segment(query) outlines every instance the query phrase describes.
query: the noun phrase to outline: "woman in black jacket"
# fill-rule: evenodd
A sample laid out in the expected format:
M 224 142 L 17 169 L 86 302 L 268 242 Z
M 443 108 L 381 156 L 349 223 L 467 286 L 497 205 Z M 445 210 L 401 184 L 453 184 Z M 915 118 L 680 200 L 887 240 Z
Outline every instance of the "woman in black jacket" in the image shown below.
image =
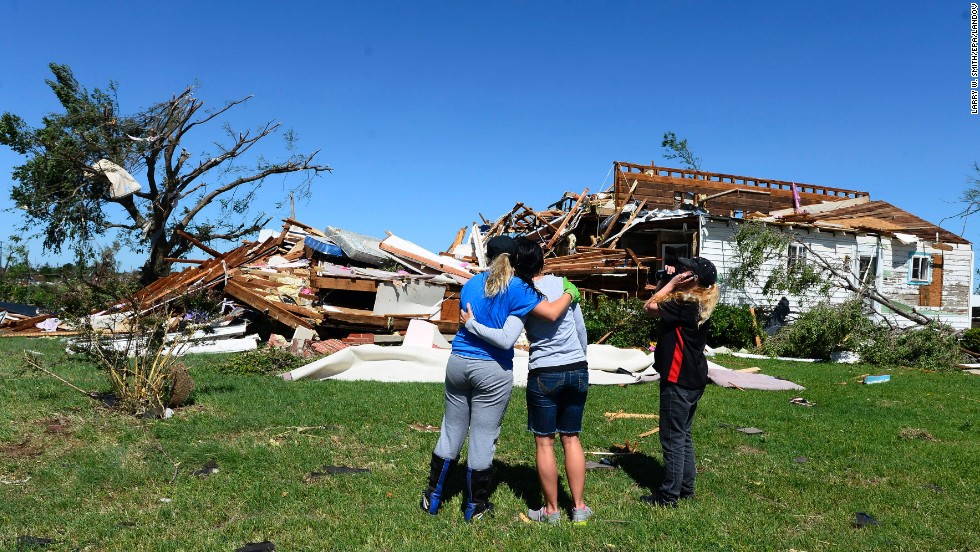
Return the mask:
M 654 365 L 660 376 L 660 438 L 664 459 L 664 479 L 656 494 L 640 497 L 643 501 L 654 506 L 676 508 L 678 499 L 693 498 L 696 473 L 694 449 L 691 434 L 694 417 L 698 402 L 707 383 L 707 363 L 704 353 L 711 315 L 719 299 L 716 268 L 709 260 L 698 257 L 677 259 L 677 267 L 666 266 L 667 276 L 654 294 L 643 306 L 648 315 L 661 318 L 660 330 L 654 355 Z

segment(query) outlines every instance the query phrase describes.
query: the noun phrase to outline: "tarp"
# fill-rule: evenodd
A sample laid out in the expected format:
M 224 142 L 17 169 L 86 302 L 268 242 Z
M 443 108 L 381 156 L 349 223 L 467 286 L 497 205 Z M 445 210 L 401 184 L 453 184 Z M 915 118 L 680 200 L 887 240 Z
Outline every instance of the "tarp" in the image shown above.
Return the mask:
M 324 379 L 395 382 L 423 382 L 442 383 L 445 378 L 445 369 L 452 351 L 431 346 L 393 346 L 361 345 L 348 348 L 281 375 L 287 381 L 302 379 Z M 588 355 L 590 366 L 589 375 L 590 385 L 624 385 L 657 381 L 660 377 L 647 363 L 647 368 L 631 372 L 622 366 L 638 367 L 637 357 L 629 354 L 630 350 L 618 349 L 614 347 L 590 345 Z M 735 372 L 714 363 L 709 363 L 709 379 L 721 386 L 748 389 L 783 390 L 799 390 L 804 389 L 793 383 L 766 375 Z M 528 353 L 518 349 L 515 353 L 513 373 L 515 386 L 526 386 L 528 377 Z M 614 368 L 631 355 L 633 363 Z M 634 351 L 642 356 L 653 358 L 640 351 Z M 604 369 L 595 369 L 592 362 Z
M 315 236 L 306 236 L 304 239 L 304 245 L 311 248 L 313 250 L 323 254 L 335 257 L 345 257 L 343 249 L 328 239 Z

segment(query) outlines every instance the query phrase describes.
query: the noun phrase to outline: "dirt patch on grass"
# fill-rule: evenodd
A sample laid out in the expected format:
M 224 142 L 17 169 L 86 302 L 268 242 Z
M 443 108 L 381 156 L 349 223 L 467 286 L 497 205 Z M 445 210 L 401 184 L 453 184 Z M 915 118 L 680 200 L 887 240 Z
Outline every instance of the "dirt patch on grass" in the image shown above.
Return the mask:
M 920 439 L 928 441 L 934 441 L 937 439 L 926 430 L 915 428 L 901 428 L 898 434 L 899 438 L 904 439 Z
M 73 433 L 71 423 L 67 419 L 59 417 L 53 417 L 40 420 L 36 422 L 44 428 L 45 433 L 53 435 L 60 435 L 69 436 Z
M 750 455 L 754 455 L 761 454 L 765 452 L 760 449 L 743 444 L 740 444 L 737 449 L 739 454 Z
M 0 456 L 11 458 L 29 458 L 38 456 L 44 451 L 43 447 L 32 444 L 27 439 L 19 443 L 0 443 Z

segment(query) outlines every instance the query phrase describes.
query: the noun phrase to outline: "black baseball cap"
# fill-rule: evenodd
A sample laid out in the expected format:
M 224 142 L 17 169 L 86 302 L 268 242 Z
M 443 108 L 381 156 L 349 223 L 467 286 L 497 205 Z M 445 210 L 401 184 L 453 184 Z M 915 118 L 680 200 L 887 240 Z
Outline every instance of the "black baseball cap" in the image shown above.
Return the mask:
M 516 245 L 515 241 L 512 237 L 504 235 L 499 235 L 491 238 L 487 241 L 486 246 L 488 259 L 491 261 L 502 253 L 506 253 L 513 256 L 516 250 Z
M 713 263 L 706 259 L 699 257 L 691 258 L 677 258 L 677 265 L 690 270 L 697 276 L 699 285 L 703 287 L 709 287 L 717 282 L 717 272 Z

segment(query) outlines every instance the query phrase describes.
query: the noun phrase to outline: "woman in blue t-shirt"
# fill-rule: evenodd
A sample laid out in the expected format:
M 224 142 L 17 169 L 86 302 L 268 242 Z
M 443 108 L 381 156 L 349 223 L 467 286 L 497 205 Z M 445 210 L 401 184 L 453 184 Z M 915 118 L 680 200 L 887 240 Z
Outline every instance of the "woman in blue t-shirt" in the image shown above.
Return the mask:
M 494 346 L 461 327 L 454 339 L 445 379 L 445 412 L 438 441 L 431 458 L 428 485 L 420 501 L 420 508 L 431 514 L 436 514 L 444 496 L 444 485 L 451 468 L 456 464 L 465 439 L 469 435 L 466 487 L 467 492 L 464 516 L 467 521 L 479 518 L 494 509 L 489 497 L 492 480 L 491 466 L 502 421 L 511 396 L 514 347 L 502 348 Z M 515 276 L 510 259 L 515 250 L 514 239 L 498 235 L 487 242 L 487 251 L 491 264 L 489 270 L 475 276 L 464 285 L 460 294 L 460 305 L 472 310 L 488 328 L 502 328 L 509 315 L 522 317 L 530 313 L 548 320 L 557 320 L 569 306 L 577 290 L 571 289 L 554 302 L 549 302 L 534 288 L 533 283 Z
M 490 329 L 473 317 L 473 313 L 466 311 L 462 314 L 467 329 L 499 347 L 512 347 L 522 330 L 526 330 L 530 345 L 529 372 L 526 393 L 529 431 L 534 434 L 536 449 L 536 463 L 545 504 L 540 508 L 527 511 L 531 520 L 554 524 L 561 520 L 558 504 L 559 474 L 554 450 L 557 433 L 564 450 L 565 470 L 572 501 L 572 523 L 585 525 L 592 515 L 592 510 L 584 502 L 586 467 L 585 457 L 579 437 L 589 385 L 587 354 L 588 341 L 582 313 L 576 304 L 554 322 L 534 317 L 524 319 L 511 315 L 501 329 Z M 553 275 L 545 275 L 543 252 L 538 244 L 526 239 L 518 239 L 514 262 L 515 272 L 532 280 L 536 288 L 547 298 L 557 298 L 563 294 L 564 279 Z

